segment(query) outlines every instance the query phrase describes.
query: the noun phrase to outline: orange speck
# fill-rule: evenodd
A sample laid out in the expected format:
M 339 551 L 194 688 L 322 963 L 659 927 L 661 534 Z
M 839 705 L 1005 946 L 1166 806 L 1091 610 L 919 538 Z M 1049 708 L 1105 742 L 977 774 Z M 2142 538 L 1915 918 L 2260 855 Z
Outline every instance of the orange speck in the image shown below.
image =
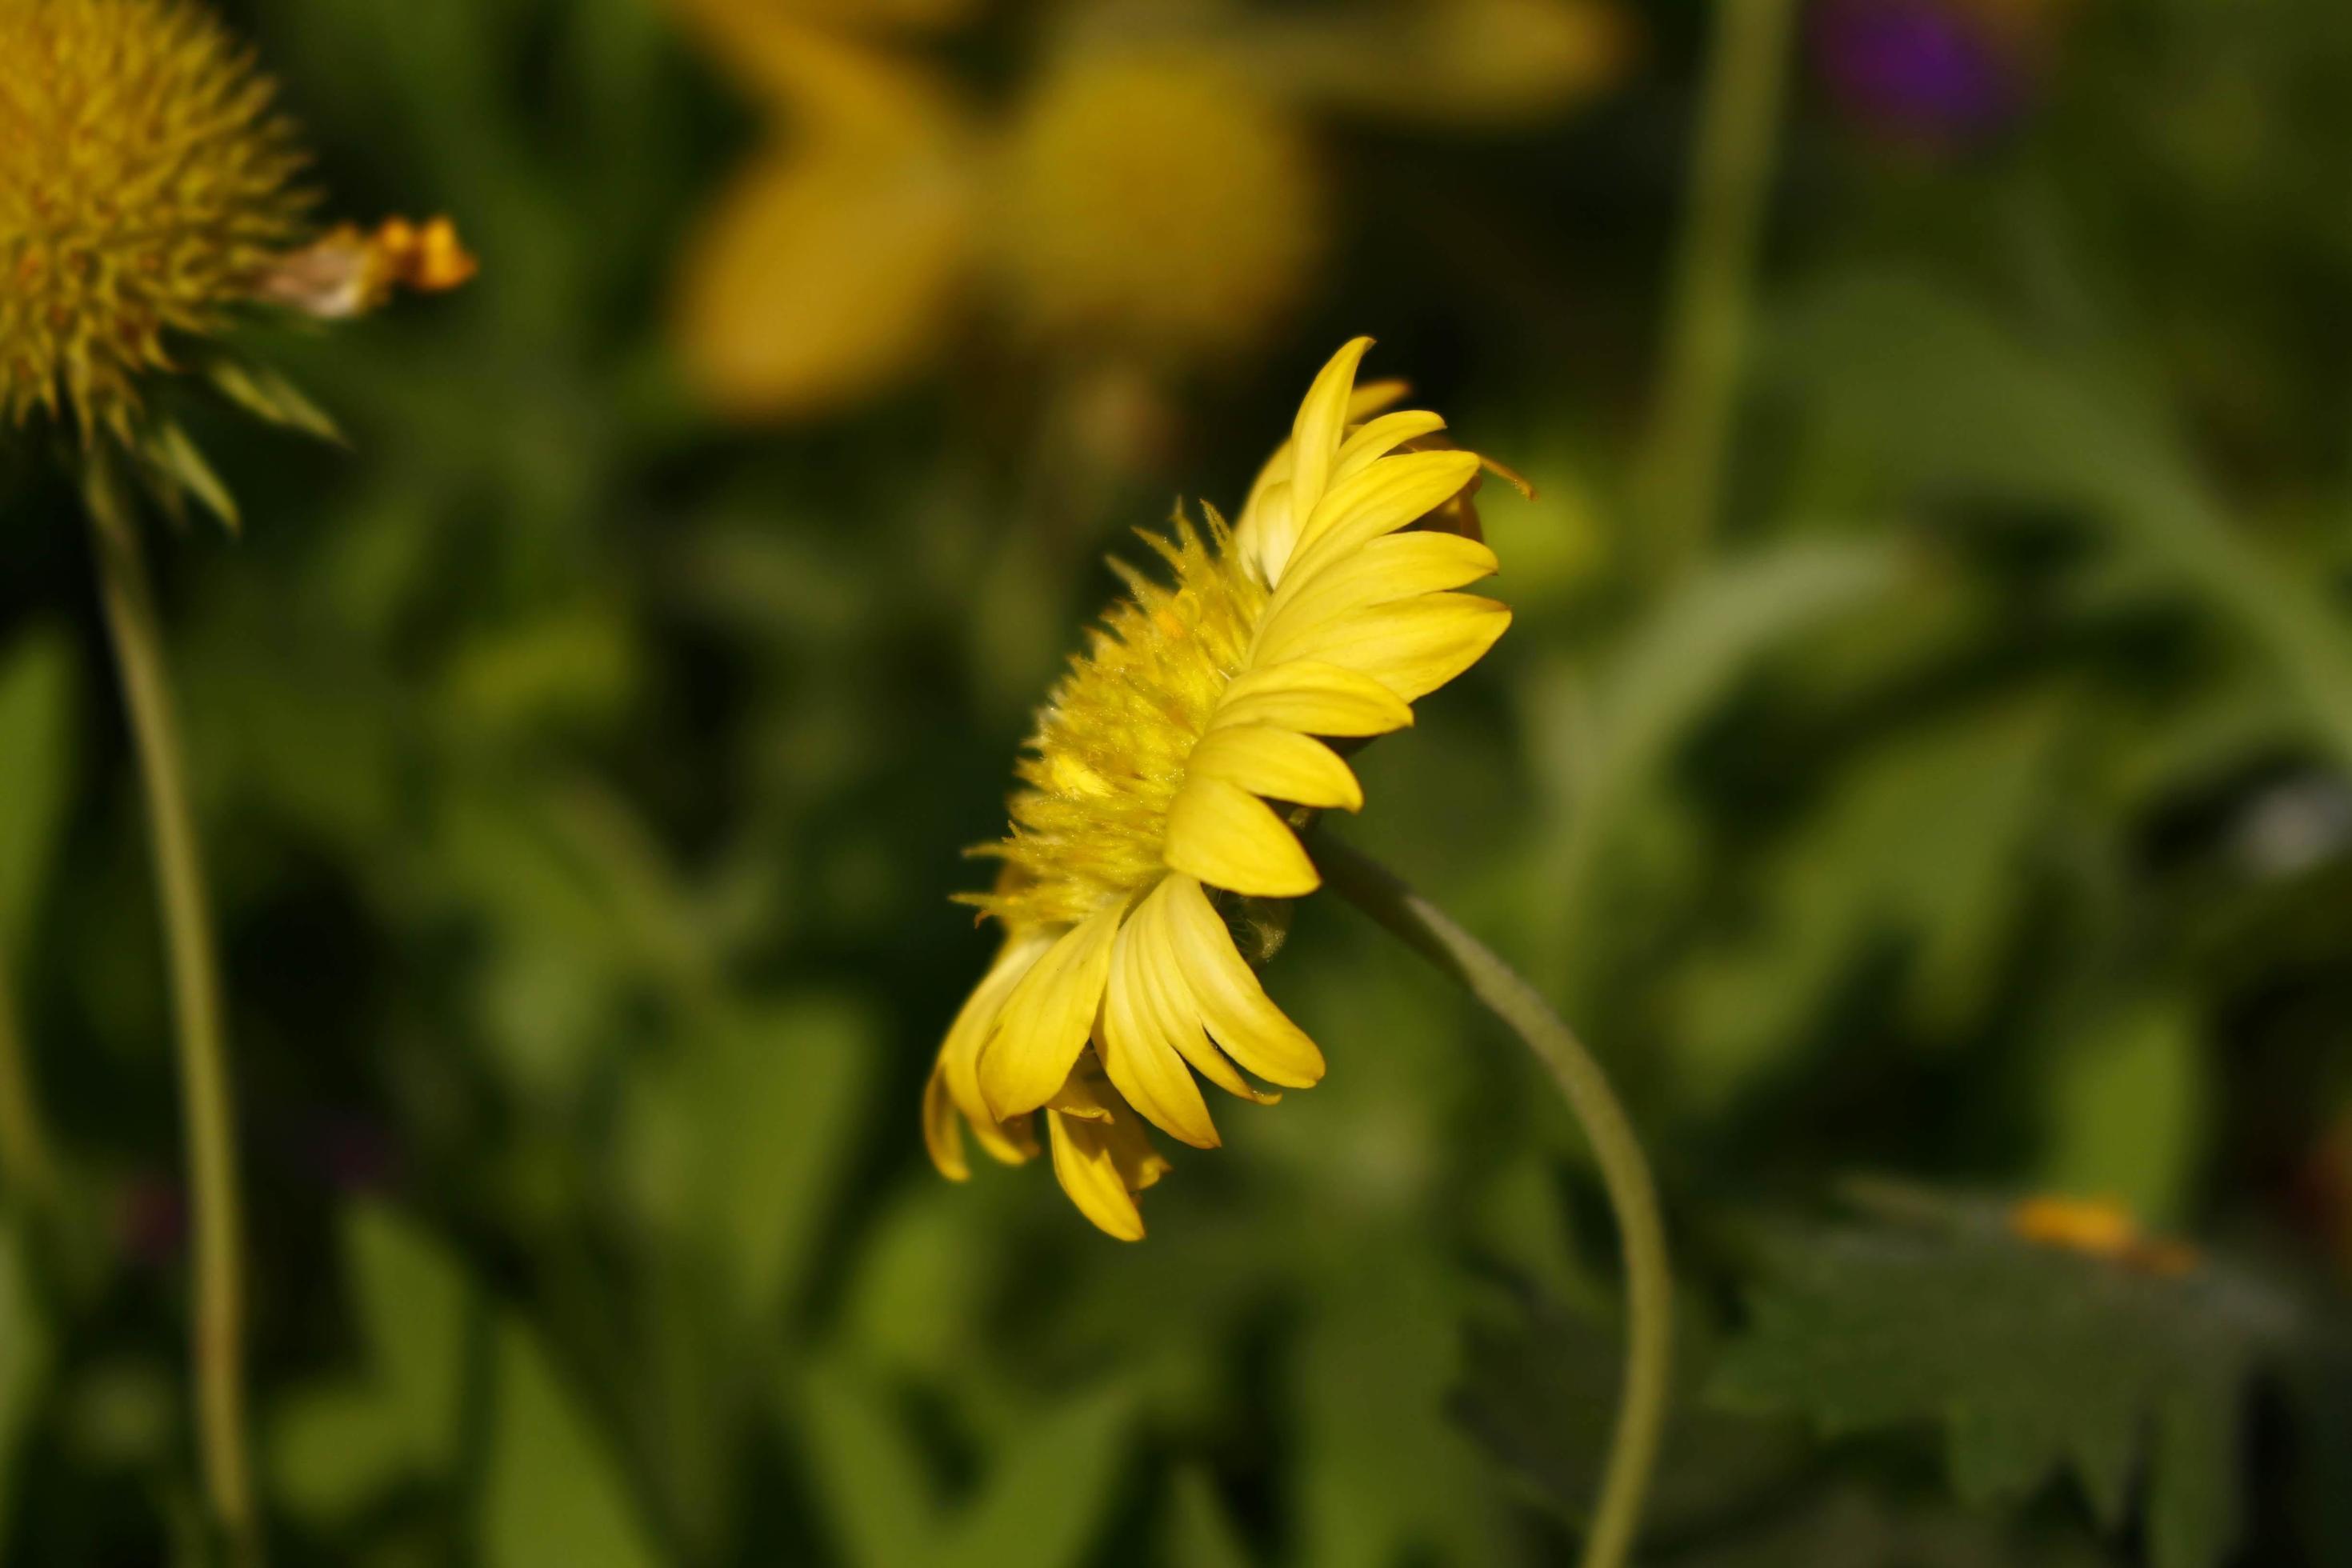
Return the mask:
M 2136 1221 L 2121 1205 L 2105 1199 L 2081 1199 L 2044 1195 L 2023 1200 L 2011 1208 L 2010 1228 L 2022 1239 L 2038 1245 L 2107 1258 L 2120 1258 L 2140 1239 Z
M 2185 1242 L 2144 1235 L 2129 1212 L 2115 1201 L 2042 1195 L 2020 1201 L 2009 1214 L 2010 1227 L 2020 1238 L 2033 1244 L 2107 1259 L 2156 1277 L 2177 1278 L 2195 1270 L 2201 1256 Z

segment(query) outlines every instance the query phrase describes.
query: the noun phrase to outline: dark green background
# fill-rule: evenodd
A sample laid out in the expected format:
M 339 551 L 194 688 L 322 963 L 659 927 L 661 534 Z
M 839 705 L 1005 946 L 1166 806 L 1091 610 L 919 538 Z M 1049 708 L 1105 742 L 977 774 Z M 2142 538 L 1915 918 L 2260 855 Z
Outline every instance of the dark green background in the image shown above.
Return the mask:
M 586 1565 L 652 1563 L 1478 1564 L 1566 1561 L 1608 1415 L 1616 1326 L 1609 1220 L 1571 1122 L 1513 1042 L 1333 899 L 1304 904 L 1268 987 L 1328 1049 L 1329 1079 L 1269 1110 L 1226 1110 L 1223 1152 L 1181 1155 L 1133 1248 L 1087 1227 L 1039 1168 L 948 1185 L 924 1162 L 915 1109 L 938 1037 L 991 949 L 948 895 L 977 885 L 1028 710 L 1114 581 L 1097 563 L 1181 493 L 1234 505 L 1318 362 L 1349 333 L 1544 493 L 1485 504 L 1517 624 L 1492 657 L 1360 760 L 1370 807 L 1345 826 L 1527 970 L 1618 1074 L 1660 1171 L 1685 1271 L 1687 1415 L 1657 1510 L 1659 1563 L 2198 1562 L 2177 1517 L 2113 1526 L 2002 1432 L 1944 1464 L 1934 1420 L 1976 1386 L 2060 1387 L 2001 1361 L 2059 1316 L 2028 1290 L 2013 1333 L 1924 1335 L 1981 1360 L 1838 1438 L 1727 1408 L 1830 1406 L 1834 1372 L 1718 1377 L 1784 1225 L 1824 1213 L 1857 1169 L 1965 1194 L 2105 1191 L 2207 1252 L 2159 1354 L 2116 1372 L 2126 1398 L 2235 1342 L 2197 1312 L 2242 1282 L 2301 1325 L 2252 1385 L 2207 1391 L 2220 1475 L 2242 1479 L 2242 1563 L 2352 1562 L 2342 1377 L 2329 1349 L 2352 1227 L 2352 14 L 2336 5 L 2082 5 L 2014 124 L 1927 144 L 1853 113 L 1800 55 L 1758 286 L 1756 339 L 1717 542 L 1688 579 L 1657 582 L 1626 480 L 1648 409 L 1702 34 L 1694 7 L 1652 6 L 1644 58 L 1618 93 L 1550 128 L 1479 136 L 1325 121 L 1344 239 L 1313 301 L 1246 365 L 1171 386 L 1172 438 L 1108 470 L 1085 468 L 1053 415 L 1067 367 L 972 342 L 905 393 L 793 428 L 733 429 L 696 406 L 661 336 L 677 240 L 755 134 L 755 116 L 646 0 L 261 0 L 232 7 L 310 132 L 335 213 L 453 212 L 484 263 L 473 286 L 323 334 L 247 334 L 342 421 L 349 452 L 190 414 L 247 516 L 244 537 L 153 531 L 227 962 L 252 1233 L 257 1439 L 281 1562 Z M 0 937 L 71 1195 L 62 1225 L 16 1205 L 0 1296 L 0 1547 L 25 1563 L 151 1563 L 190 1537 L 176 1104 L 138 803 L 71 493 L 26 441 L 8 459 L 0 656 Z M 1972 1273 L 1841 1282 L 1834 1349 Z M 2132 1334 L 2168 1283 L 2084 1263 L 2091 1346 Z M 1014 92 L 1041 15 L 1013 6 L 956 45 L 973 79 Z

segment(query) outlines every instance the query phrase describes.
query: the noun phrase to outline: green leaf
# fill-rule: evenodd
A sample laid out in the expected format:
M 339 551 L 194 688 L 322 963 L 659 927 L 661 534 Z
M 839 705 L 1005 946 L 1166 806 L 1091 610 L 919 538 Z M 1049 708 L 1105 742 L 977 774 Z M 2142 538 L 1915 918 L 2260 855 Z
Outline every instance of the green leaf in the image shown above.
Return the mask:
M 877 1055 L 871 1021 L 861 1008 L 839 999 L 805 999 L 768 1005 L 744 1015 L 723 1016 L 683 1043 L 679 1054 L 635 1082 L 625 1151 L 636 1197 L 649 1218 L 692 1239 L 723 1281 L 735 1329 L 764 1331 L 799 1292 L 845 1170 Z
M 1459 1352 L 1460 1276 L 1452 1263 L 1391 1245 L 1318 1269 L 1318 1306 L 1307 1321 L 1287 1371 L 1297 1425 L 1300 1461 L 1287 1479 L 1297 1524 L 1290 1560 L 1315 1568 L 1420 1561 L 1496 1562 L 1505 1551 L 1499 1515 L 1480 1486 L 1487 1468 L 1452 1415 L 1452 1365 Z
M 1764 654 L 1825 619 L 1889 594 L 1901 578 L 1901 556 L 1885 545 L 1805 542 L 1720 564 L 1685 584 L 1638 626 L 1612 657 L 1585 711 L 1571 677 L 1560 671 L 1542 683 L 1527 716 L 1538 762 L 1569 805 L 1552 842 L 1530 858 L 1535 950 L 1547 956 L 1576 950 L 1579 935 L 1597 926 L 1600 860 L 1683 741 Z
M 45 628 L 22 637 L 0 662 L 0 757 L 6 758 L 7 786 L 0 791 L 0 961 L 19 962 L 46 874 L 61 841 L 74 759 L 75 672 L 69 646 L 56 630 Z
M 1112 1387 L 1082 1395 L 1032 1423 L 1003 1457 L 977 1502 L 951 1527 L 935 1568 L 992 1568 L 1018 1562 L 1027 1568 L 1077 1568 L 1109 1513 L 1129 1458 L 1136 1422 L 1136 1403 L 1129 1390 Z
M 362 1374 L 296 1391 L 279 1408 L 270 1432 L 270 1475 L 278 1495 L 289 1509 L 312 1521 L 333 1521 L 363 1510 L 402 1484 L 448 1477 L 460 1437 L 468 1323 L 475 1308 L 472 1287 L 457 1261 L 433 1238 L 387 1207 L 363 1203 L 346 1211 L 341 1226 L 344 1259 L 367 1360 Z
M 1675 1568 L 2114 1568 L 2114 1557 L 2076 1534 L 2058 1532 L 2034 1521 L 1992 1521 L 1942 1501 L 1892 1496 L 1849 1482 L 1797 1494 L 1787 1510 L 1755 1521 L 1703 1550 L 1674 1557 Z
M 2231 1534 L 2245 1381 L 2259 1356 L 2275 1346 L 2292 1316 L 2269 1291 L 2210 1261 L 2176 1277 L 2130 1261 L 2027 1243 L 2010 1231 L 2004 1207 L 1916 1194 L 1885 1196 L 1882 1220 L 1780 1236 L 1769 1246 L 1747 1336 L 1729 1351 L 1714 1381 L 1715 1394 L 1738 1406 L 1801 1412 L 1830 1434 L 1927 1422 L 1943 1427 L 1955 1491 L 1974 1503 L 2018 1500 L 2070 1468 L 2103 1522 L 2119 1523 L 2136 1474 L 2145 1469 L 2147 1529 L 2156 1561 L 2168 1568 L 2203 1568 L 2216 1560 Z
M 1929 1027 L 1954 1027 L 1980 1002 L 2023 883 L 2024 854 L 2042 807 L 2065 710 L 2052 700 L 2029 697 L 1894 737 L 1839 781 L 1820 811 L 1772 856 L 1753 931 L 1687 967 L 1675 1000 L 1685 1076 L 1703 1102 L 1722 1103 L 1746 1088 L 1810 1026 L 1834 987 L 1874 942 L 1907 942 L 1906 999 L 1911 1013 Z
M 2310 733 L 2352 766 L 2352 632 L 2328 599 L 2320 574 L 2273 558 L 2228 519 L 2146 390 L 2079 347 L 2053 350 L 2025 336 L 1970 300 L 1921 275 L 1852 272 L 1812 289 L 1780 323 L 1780 353 L 1796 369 L 1833 434 L 1873 456 L 1895 483 L 2062 505 L 2080 510 L 2112 543 L 2161 577 L 2186 601 L 2200 604 L 2267 659 L 2279 684 L 2299 702 Z
M 489 1457 L 481 1501 L 478 1550 L 485 1568 L 648 1568 L 661 1561 L 645 1527 L 626 1478 L 604 1440 L 556 1373 L 536 1336 L 520 1321 L 509 1317 L 494 1330 L 494 1363 Z
M 2038 1184 L 2048 1191 L 2105 1195 L 2153 1224 L 2169 1223 L 2179 1215 L 2201 1155 L 2209 1082 L 2189 1007 L 2177 997 L 2151 997 L 2101 1017 L 2056 1052 L 2047 1089 L 2051 1142 L 2043 1156 Z
M 460 1268 L 441 1245 L 389 1207 L 364 1203 L 349 1211 L 345 1222 L 345 1250 L 379 1384 L 414 1464 L 437 1469 L 446 1463 L 459 1436 L 467 1333 L 472 1308 L 472 1287 Z
M 810 1369 L 788 1398 L 791 1425 L 803 1437 L 835 1538 L 846 1562 L 861 1568 L 891 1568 L 927 1562 L 937 1547 L 941 1525 L 940 1504 L 927 1476 L 921 1455 L 889 1401 L 845 1363 L 828 1360 Z
M 280 1404 L 271 1428 L 269 1473 L 276 1498 L 293 1516 L 314 1523 L 345 1521 L 373 1507 L 415 1474 L 405 1433 L 379 1390 L 368 1386 L 337 1384 L 296 1391 Z
M 1249 1568 L 1251 1559 L 1240 1528 L 1221 1497 L 1213 1477 L 1203 1466 L 1189 1464 L 1177 1468 L 1171 1480 L 1165 1561 L 1173 1568 Z
M 1467 1429 L 1494 1458 L 1561 1516 L 1580 1524 L 1588 1518 L 1606 1458 L 1622 1373 L 1622 1342 L 1614 1330 L 1580 1316 L 1558 1301 L 1533 1295 L 1472 1321 L 1454 1410 Z M 1801 1475 L 1808 1461 L 1802 1433 L 1784 1418 L 1767 1419 L 1682 1403 L 1671 1413 L 1644 1517 L 1644 1540 L 1653 1548 L 1716 1536 L 1768 1506 Z

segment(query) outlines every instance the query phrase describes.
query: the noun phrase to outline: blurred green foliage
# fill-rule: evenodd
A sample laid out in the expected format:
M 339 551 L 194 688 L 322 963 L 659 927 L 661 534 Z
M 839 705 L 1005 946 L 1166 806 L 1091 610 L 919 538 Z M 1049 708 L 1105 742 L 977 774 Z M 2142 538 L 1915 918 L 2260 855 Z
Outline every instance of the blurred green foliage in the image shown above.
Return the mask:
M 1612 1234 L 1574 1126 L 1506 1040 L 1335 902 L 1305 907 L 1267 984 L 1328 1048 L 1334 1070 L 1153 1191 L 1147 1244 L 1106 1243 L 1033 1170 L 948 1186 L 923 1162 L 914 1110 L 937 1038 L 989 951 L 948 894 L 975 885 L 1027 709 L 1112 583 L 1095 563 L 1183 493 L 1235 502 L 1317 362 L 1356 330 L 1466 437 L 1533 475 L 1541 499 L 1483 498 L 1518 623 L 1492 658 L 1360 762 L 1371 808 L 1350 830 L 1518 962 L 1611 1060 L 1658 1160 L 1685 1275 L 1688 1353 L 1653 1560 L 1686 1564 L 2352 1561 L 2339 1346 L 2352 1222 L 2352 14 L 2334 4 L 2059 8 L 2010 120 L 1956 138 L 1902 133 L 1857 112 L 1822 64 L 1836 6 L 1807 13 L 1719 544 L 1686 578 L 1648 577 L 1624 459 L 1643 420 L 1702 35 L 1696 7 L 1646 8 L 1643 65 L 1615 100 L 1564 123 L 1483 135 L 1335 121 L 1347 237 L 1312 306 L 1256 363 L 1152 384 L 1150 440 L 1104 441 L 1099 371 L 972 341 L 929 384 L 816 425 L 732 428 L 682 390 L 660 304 L 681 232 L 753 134 L 754 113 L 645 0 L 256 0 L 226 7 L 284 81 L 340 208 L 453 211 L 485 264 L 467 292 L 268 349 L 348 436 L 348 451 L 183 411 L 241 509 L 242 539 L 158 527 L 156 542 L 225 934 L 252 1216 L 257 1442 L 284 1563 L 1383 1565 L 1560 1561 L 1570 1552 L 1614 1392 Z M 175 1101 L 137 805 L 71 492 L 22 446 L 5 468 L 10 569 L 0 576 L 0 1032 L 29 1062 L 0 1224 L 0 1552 L 24 1563 L 152 1563 L 193 1540 Z M 2111 1194 L 2207 1258 L 2186 1281 L 2025 1247 L 1988 1218 L 1817 1231 L 1803 1222 L 1856 1167 L 1967 1192 Z M 959 47 L 1004 71 L 1054 8 L 1015 5 Z M 2284 1307 L 2255 1350 L 2221 1296 Z

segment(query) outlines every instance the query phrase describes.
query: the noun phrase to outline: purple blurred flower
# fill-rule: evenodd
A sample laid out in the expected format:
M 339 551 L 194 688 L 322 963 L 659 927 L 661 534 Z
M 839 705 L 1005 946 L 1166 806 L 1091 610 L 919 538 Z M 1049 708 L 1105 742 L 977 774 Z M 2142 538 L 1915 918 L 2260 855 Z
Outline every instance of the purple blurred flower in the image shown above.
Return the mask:
M 1817 67 L 1832 96 L 1853 116 L 1889 132 L 1941 144 L 1975 142 L 1999 132 L 2015 121 L 2027 99 L 2031 74 L 2011 40 L 1972 6 L 1955 0 L 1823 0 L 1815 11 L 1811 37 Z

